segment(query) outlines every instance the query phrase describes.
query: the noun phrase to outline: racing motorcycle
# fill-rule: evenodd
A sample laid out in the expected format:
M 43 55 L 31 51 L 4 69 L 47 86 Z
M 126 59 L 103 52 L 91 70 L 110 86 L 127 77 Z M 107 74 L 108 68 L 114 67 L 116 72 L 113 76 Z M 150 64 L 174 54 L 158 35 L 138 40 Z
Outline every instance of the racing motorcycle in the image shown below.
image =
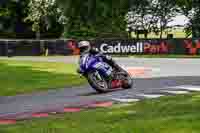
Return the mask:
M 85 54 L 80 60 L 80 68 L 82 72 L 82 75 L 87 79 L 90 86 L 98 92 L 101 93 L 103 93 L 119 89 L 128 89 L 132 88 L 133 84 L 132 78 L 131 77 L 127 71 L 126 71 L 122 68 L 121 67 L 117 69 L 112 67 L 107 63 L 103 61 L 102 57 L 97 55 Z

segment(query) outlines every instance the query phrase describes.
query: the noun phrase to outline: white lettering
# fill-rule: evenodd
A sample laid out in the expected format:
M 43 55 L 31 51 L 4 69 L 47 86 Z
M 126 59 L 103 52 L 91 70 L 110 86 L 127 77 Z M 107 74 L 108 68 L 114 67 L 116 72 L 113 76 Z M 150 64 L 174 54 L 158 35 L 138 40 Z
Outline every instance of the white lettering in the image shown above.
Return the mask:
M 105 48 L 103 47 L 107 47 L 108 44 L 104 44 L 106 43 L 102 44 L 100 48 L 101 52 L 106 53 L 107 53 L 107 51 L 103 49 Z
M 118 43 L 118 45 L 114 47 L 113 51 L 117 52 L 115 53 L 120 53 L 122 51 L 120 50 L 121 48 L 120 49 L 121 43 Z
M 141 42 L 137 42 L 136 44 L 130 45 L 124 45 L 124 46 L 119 43 L 116 45 L 114 46 L 110 45 L 109 47 L 109 44 L 103 43 L 100 48 L 101 52 L 106 53 L 142 53 L 143 51 L 143 43 Z
M 143 53 L 144 48 L 142 47 L 144 46 L 142 42 L 140 44 L 140 48 L 139 52 L 142 53 Z
M 131 48 L 130 52 L 131 50 L 131 53 L 136 53 L 138 48 L 136 46 L 132 45 Z
M 113 50 L 113 46 L 108 46 L 108 51 L 106 52 L 111 53 L 115 52 Z
M 121 48 L 123 53 L 125 53 L 129 52 L 130 48 L 130 46 L 122 46 Z

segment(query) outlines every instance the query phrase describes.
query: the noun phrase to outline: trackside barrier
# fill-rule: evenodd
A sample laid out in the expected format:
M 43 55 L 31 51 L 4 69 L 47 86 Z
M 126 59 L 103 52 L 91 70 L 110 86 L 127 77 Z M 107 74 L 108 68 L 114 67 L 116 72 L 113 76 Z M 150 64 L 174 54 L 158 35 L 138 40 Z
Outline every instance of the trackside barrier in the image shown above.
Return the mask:
M 195 55 L 200 54 L 200 39 L 165 39 L 161 40 L 157 39 L 141 40 L 133 40 L 111 39 L 99 39 L 97 40 L 91 40 L 93 47 L 104 53 L 109 54 L 127 55 L 128 54 L 176 54 Z M 79 54 L 79 49 L 77 48 L 77 44 L 78 40 L 66 39 L 61 39 L 59 40 L 0 40 L 0 56 L 36 56 L 48 54 L 49 55 L 74 55 Z

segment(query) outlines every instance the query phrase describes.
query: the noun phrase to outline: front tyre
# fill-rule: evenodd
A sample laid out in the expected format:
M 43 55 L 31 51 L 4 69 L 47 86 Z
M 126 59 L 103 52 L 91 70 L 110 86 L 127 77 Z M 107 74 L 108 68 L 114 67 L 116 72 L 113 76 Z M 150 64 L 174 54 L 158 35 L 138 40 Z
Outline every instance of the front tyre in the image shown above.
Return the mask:
M 97 72 L 99 71 L 92 71 L 87 74 L 87 79 L 92 88 L 96 90 L 96 91 L 100 93 L 104 93 L 108 91 L 109 90 L 109 86 L 107 81 Z

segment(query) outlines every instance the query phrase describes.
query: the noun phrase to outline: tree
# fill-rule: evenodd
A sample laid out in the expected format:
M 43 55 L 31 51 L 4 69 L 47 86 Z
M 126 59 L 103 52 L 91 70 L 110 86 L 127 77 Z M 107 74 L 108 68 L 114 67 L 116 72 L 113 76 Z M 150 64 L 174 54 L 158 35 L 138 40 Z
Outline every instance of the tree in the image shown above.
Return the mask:
M 1 33 L 15 32 L 15 24 L 17 20 L 17 14 L 16 9 L 17 11 L 17 5 L 16 7 L 17 2 L 9 0 L 7 1 L 1 1 L 0 10 L 0 29 Z
M 145 37 L 147 38 L 149 32 L 156 31 L 157 26 L 158 22 L 158 18 L 155 13 L 156 13 L 155 7 L 154 6 L 152 2 L 153 1 L 145 0 L 139 0 L 141 1 L 137 3 L 139 4 L 133 4 L 133 5 L 130 10 L 127 14 L 125 18 L 125 21 L 126 19 L 128 25 L 127 25 L 128 30 L 132 30 L 133 31 L 137 34 L 138 32 L 136 31 L 146 31 L 146 33 Z
M 29 4 L 28 5 L 29 9 L 28 11 L 28 15 L 25 20 L 27 22 L 32 22 L 32 30 L 36 32 L 37 34 L 37 38 L 40 38 L 40 33 L 44 33 L 53 31 L 57 32 L 61 32 L 61 26 L 58 22 L 59 19 L 61 15 L 61 10 L 58 8 L 55 0 L 30 0 Z
M 189 16 L 190 14 L 190 12 L 193 7 L 193 0 L 176 0 L 176 3 L 180 9 L 180 10 L 182 13 L 183 14 L 186 16 Z
M 171 28 L 167 25 L 173 20 L 172 18 L 176 16 L 178 11 L 178 7 L 176 6 L 176 2 L 173 0 L 152 0 L 154 1 L 146 0 L 140 0 L 138 3 L 140 4 L 133 5 L 131 9 L 131 12 L 128 13 L 126 19 L 130 27 L 134 29 L 134 31 L 137 31 L 139 29 L 147 31 L 147 33 L 152 32 L 156 33 L 156 34 L 160 33 L 160 38 L 164 37 L 163 36 L 163 33 L 166 29 Z
M 14 2 L 10 1 L 1 1 L 0 8 L 0 26 L 1 24 L 0 29 L 1 33 L 10 31 L 10 32 L 14 31 L 14 25 L 13 21 L 9 21 L 11 20 L 11 16 L 14 16 L 15 15 L 14 10 L 15 10 L 13 7 L 13 9 L 10 7 L 14 5 Z M 15 20 L 14 18 L 13 20 Z
M 179 8 L 180 8 L 180 12 L 188 18 L 189 18 L 189 22 L 185 25 L 185 29 L 187 36 L 193 35 L 192 34 L 192 23 L 194 15 L 194 11 L 193 0 L 176 0 L 176 2 Z M 196 5 L 195 3 L 194 5 Z
M 163 36 L 163 32 L 168 28 L 171 28 L 168 26 L 169 22 L 173 21 L 173 18 L 177 15 L 178 11 L 178 6 L 177 8 L 176 1 L 174 0 L 155 0 L 153 1 L 153 5 L 155 9 L 155 12 L 156 10 L 155 16 L 157 16 L 158 20 L 158 28 L 160 32 L 160 38 L 164 37 Z
M 193 0 L 193 8 L 191 12 L 191 16 L 190 27 L 192 27 L 192 35 L 195 39 L 196 38 L 200 36 L 200 15 L 199 17 L 200 11 L 200 1 L 198 0 Z
M 193 28 L 194 25 L 192 24 L 194 20 L 195 19 L 194 14 L 192 10 L 190 10 L 190 11 L 187 15 L 187 16 L 189 19 L 188 23 L 185 25 L 185 30 L 187 37 L 191 36 L 193 31 L 192 32 Z
M 27 15 L 27 7 L 29 0 L 1 0 L 0 5 L 0 32 L 2 33 L 0 36 L 3 38 L 27 38 L 32 37 L 30 26 L 28 23 L 26 23 L 23 21 L 24 19 Z
M 69 37 L 73 36 L 77 37 L 78 36 L 86 37 L 88 36 L 95 37 L 99 36 L 103 33 L 120 34 L 126 35 L 126 30 L 125 32 L 126 25 L 126 21 L 125 23 L 124 17 L 127 12 L 129 8 L 129 0 L 112 0 L 108 1 L 98 0 L 78 0 L 74 1 L 70 0 L 59 0 L 58 2 L 60 3 L 60 7 L 64 13 L 64 15 L 67 19 L 67 21 L 65 25 L 65 36 Z

